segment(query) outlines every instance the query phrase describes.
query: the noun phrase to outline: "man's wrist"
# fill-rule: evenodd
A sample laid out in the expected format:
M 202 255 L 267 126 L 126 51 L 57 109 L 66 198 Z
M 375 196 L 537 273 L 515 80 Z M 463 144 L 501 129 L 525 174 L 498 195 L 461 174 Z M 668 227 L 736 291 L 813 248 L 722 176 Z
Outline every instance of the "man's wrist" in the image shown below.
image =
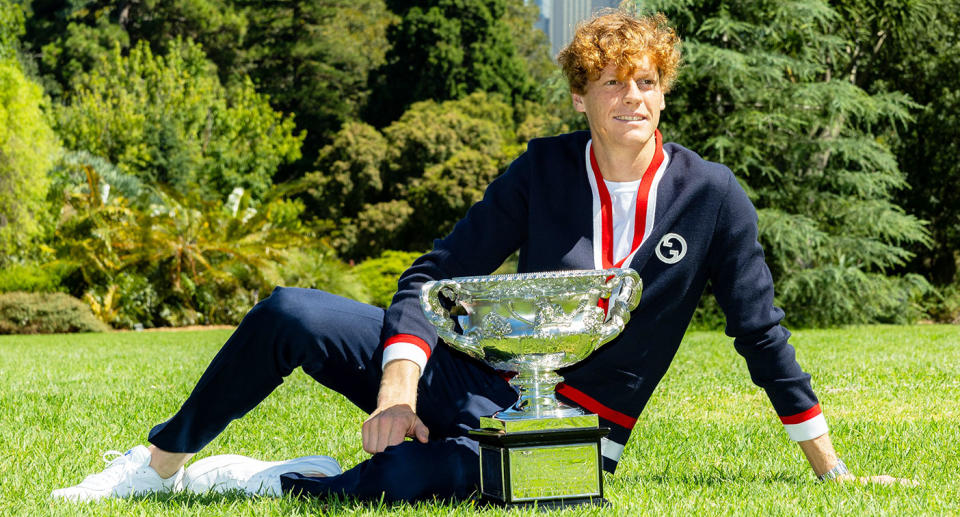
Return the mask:
M 834 480 L 842 476 L 850 474 L 849 470 L 841 459 L 837 458 L 837 462 L 834 467 L 818 476 L 818 480 L 822 482 L 829 480 Z
M 406 405 L 415 408 L 416 404 L 417 388 L 420 372 L 419 365 L 407 360 L 397 360 L 390 362 L 384 370 L 377 399 L 377 406 L 381 409 L 398 405 Z

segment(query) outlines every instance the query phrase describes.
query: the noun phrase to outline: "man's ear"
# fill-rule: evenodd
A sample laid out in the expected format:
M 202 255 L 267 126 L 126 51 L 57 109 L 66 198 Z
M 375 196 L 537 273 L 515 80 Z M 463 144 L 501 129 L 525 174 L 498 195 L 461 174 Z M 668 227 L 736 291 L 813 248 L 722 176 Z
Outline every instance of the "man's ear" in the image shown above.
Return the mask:
M 660 111 L 665 110 L 666 106 L 665 101 L 665 95 L 661 90 L 660 97 Z
M 581 95 L 576 93 L 572 93 L 572 99 L 574 108 L 578 112 L 585 112 L 586 110 L 585 105 L 583 99 Z

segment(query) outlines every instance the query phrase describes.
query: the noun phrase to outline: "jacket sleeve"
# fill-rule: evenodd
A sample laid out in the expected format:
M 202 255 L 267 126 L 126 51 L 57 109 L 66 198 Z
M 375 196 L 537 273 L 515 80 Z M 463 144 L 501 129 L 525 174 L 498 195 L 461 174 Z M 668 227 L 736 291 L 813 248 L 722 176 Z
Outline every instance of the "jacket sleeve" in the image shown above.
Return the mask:
M 726 317 L 726 334 L 733 337 L 736 350 L 745 359 L 753 382 L 765 390 L 791 439 L 799 441 L 815 438 L 827 432 L 827 427 L 819 406 L 819 402 L 810 385 L 810 375 L 804 372 L 796 360 L 795 349 L 787 342 L 790 334 L 780 323 L 784 315 L 782 310 L 774 306 L 774 289 L 772 276 L 766 263 L 758 238 L 758 219 L 756 211 L 746 194 L 733 175 L 729 171 L 725 198 L 721 206 L 709 254 L 711 268 L 710 276 L 715 296 Z
M 488 186 L 483 198 L 469 209 L 465 217 L 457 223 L 449 235 L 435 241 L 433 251 L 421 256 L 400 277 L 397 291 L 386 313 L 381 339 L 385 348 L 384 364 L 393 358 L 406 358 L 419 357 L 423 362 L 421 372 L 438 340 L 435 328 L 425 319 L 419 300 L 421 286 L 428 281 L 455 277 L 488 274 L 494 270 L 526 241 L 529 171 L 531 159 L 529 150 L 514 161 L 505 172 Z

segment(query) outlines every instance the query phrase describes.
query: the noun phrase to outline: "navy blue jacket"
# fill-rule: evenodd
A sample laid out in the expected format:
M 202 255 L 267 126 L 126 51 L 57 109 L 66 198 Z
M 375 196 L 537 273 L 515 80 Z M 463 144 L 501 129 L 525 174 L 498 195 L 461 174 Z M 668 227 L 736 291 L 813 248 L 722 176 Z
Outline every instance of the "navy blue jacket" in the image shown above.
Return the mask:
M 729 168 L 707 161 L 682 146 L 670 142 L 662 147 L 669 160 L 658 186 L 652 232 L 627 265 L 641 274 L 643 289 L 641 300 L 622 333 L 582 362 L 559 372 L 566 380 L 557 388 L 558 394 L 598 414 L 612 430 L 604 447 L 604 468 L 613 471 L 635 422 L 672 360 L 708 281 L 726 317 L 726 331 L 747 363 L 753 382 L 765 389 L 775 409 L 785 424 L 802 423 L 820 415 L 818 401 L 810 385 L 810 378 L 796 362 L 788 331 L 779 324 L 784 313 L 773 305 L 774 286 L 759 243 L 756 211 Z M 420 257 L 400 278 L 398 290 L 386 314 L 383 338 L 388 346 L 400 334 L 404 340 L 419 338 L 430 350 L 438 341 L 434 327 L 426 321 L 419 304 L 420 285 L 429 280 L 490 273 L 519 248 L 519 272 L 531 272 L 597 268 L 594 252 L 594 196 L 587 176 L 586 149 L 589 131 L 529 141 L 528 147 L 490 187 L 447 237 L 436 240 L 434 250 Z M 685 253 L 680 261 L 664 260 L 677 256 L 677 240 L 663 239 L 666 234 L 680 235 L 685 242 Z

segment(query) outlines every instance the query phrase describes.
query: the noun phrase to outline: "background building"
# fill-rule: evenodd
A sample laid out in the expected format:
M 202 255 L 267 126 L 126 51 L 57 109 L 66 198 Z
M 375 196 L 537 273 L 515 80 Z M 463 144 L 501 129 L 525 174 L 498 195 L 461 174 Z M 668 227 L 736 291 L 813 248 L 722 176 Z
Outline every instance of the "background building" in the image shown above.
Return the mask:
M 546 32 L 551 44 L 551 53 L 555 56 L 563 46 L 571 40 L 575 27 L 578 22 L 587 18 L 596 10 L 608 7 L 618 7 L 620 0 L 533 0 L 540 9 L 541 16 L 535 26 Z

